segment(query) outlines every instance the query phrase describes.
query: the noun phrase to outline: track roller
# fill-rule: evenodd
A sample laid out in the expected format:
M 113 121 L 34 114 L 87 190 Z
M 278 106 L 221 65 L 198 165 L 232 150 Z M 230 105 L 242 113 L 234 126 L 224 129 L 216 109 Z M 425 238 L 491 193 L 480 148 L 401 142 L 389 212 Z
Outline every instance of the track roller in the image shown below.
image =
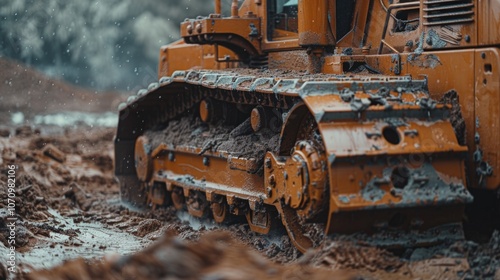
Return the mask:
M 191 215 L 197 217 L 201 218 L 206 216 L 207 215 L 207 211 L 209 204 L 206 198 L 206 196 L 204 192 L 198 191 L 193 191 L 191 190 L 186 200 L 186 203 L 188 211 Z
M 158 207 L 163 207 L 167 206 L 171 204 L 171 196 L 168 192 L 166 188 L 165 184 L 156 182 L 150 187 L 150 191 L 148 191 L 148 204 L 151 204 L 154 210 Z
M 184 208 L 185 203 L 185 199 L 184 197 L 182 188 L 178 187 L 174 187 L 171 193 L 172 203 L 175 209 L 180 210 Z
M 221 196 L 217 196 L 217 197 L 212 199 L 210 206 L 213 218 L 216 223 L 224 223 L 228 218 L 230 214 L 229 213 L 229 207 L 225 199 Z

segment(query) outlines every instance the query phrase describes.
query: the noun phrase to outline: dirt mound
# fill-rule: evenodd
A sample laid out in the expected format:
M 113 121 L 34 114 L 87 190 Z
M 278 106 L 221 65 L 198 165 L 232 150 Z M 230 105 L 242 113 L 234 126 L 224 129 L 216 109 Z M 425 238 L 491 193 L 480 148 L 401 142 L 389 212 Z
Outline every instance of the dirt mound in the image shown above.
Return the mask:
M 295 265 L 281 266 L 273 263 L 251 249 L 246 247 L 226 233 L 212 233 L 204 236 L 199 242 L 190 243 L 171 236 L 164 238 L 153 246 L 135 255 L 109 259 L 98 263 L 89 263 L 81 259 L 65 263 L 63 266 L 50 270 L 37 271 L 27 276 L 27 279 L 51 279 L 55 280 L 80 279 L 162 279 L 170 278 L 175 279 L 308 279 L 354 279 L 353 275 L 342 271 L 334 271 L 323 269 L 317 269 L 306 266 Z
M 307 256 L 301 261 L 303 262 L 306 260 L 316 266 L 323 267 L 327 267 L 335 269 L 343 268 L 364 269 L 371 271 L 381 270 L 390 272 L 392 271 L 396 271 L 405 264 L 396 256 L 385 250 L 374 247 L 361 246 L 345 241 L 325 241 L 309 260 Z
M 0 111 L 9 113 L 22 112 L 26 118 L 31 119 L 34 115 L 53 113 L 64 111 L 101 112 L 115 111 L 119 103 L 127 98 L 122 94 L 117 92 L 103 92 L 103 93 L 85 89 L 70 85 L 62 81 L 46 76 L 35 70 L 19 63 L 4 58 L 0 58 L 0 69 L 8 69 L 8 71 L 0 71 Z M 10 123 L 10 114 L 2 114 L 0 122 L 5 123 Z
M 110 140 L 113 133 L 112 129 L 95 130 L 90 133 L 76 132 L 67 134 L 61 137 L 41 136 L 37 134 L 30 134 L 29 129 L 25 129 L 22 135 L 9 138 L 0 138 L 1 163 L 0 174 L 1 185 L 0 192 L 0 208 L 7 209 L 7 165 L 13 165 L 17 166 L 16 172 L 15 207 L 19 232 L 16 236 L 16 247 L 21 247 L 29 245 L 30 239 L 39 234 L 46 236 L 51 232 L 69 234 L 51 223 L 43 223 L 53 217 L 48 209 L 56 209 L 62 212 L 71 211 L 76 208 L 85 211 L 89 210 L 93 203 L 106 199 L 107 195 L 118 193 L 118 188 L 112 173 L 112 148 Z M 1 225 L 6 223 L 5 215 L 0 215 L 2 222 L 0 226 L 0 240 L 6 247 L 8 234 L 6 227 Z M 99 150 L 99 157 L 94 156 Z M 99 188 L 100 192 L 91 191 Z

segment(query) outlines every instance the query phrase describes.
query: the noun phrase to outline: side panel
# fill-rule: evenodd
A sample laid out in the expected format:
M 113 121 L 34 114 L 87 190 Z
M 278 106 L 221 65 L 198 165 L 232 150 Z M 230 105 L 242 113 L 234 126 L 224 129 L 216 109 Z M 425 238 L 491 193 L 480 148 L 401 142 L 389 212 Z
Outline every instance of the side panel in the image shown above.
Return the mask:
M 479 22 L 478 29 L 479 44 L 500 44 L 500 0 L 479 0 L 478 14 L 478 18 Z
M 476 115 L 474 129 L 475 129 L 474 138 L 474 157 L 476 173 L 479 187 L 489 189 L 496 189 L 500 187 L 500 88 L 500 53 L 498 49 L 492 48 L 493 49 L 477 50 L 475 54 L 476 65 L 475 104 Z
M 224 47 L 220 47 L 217 53 L 215 46 L 207 45 L 186 44 L 181 40 L 170 45 L 162 47 L 160 51 L 160 56 L 158 74 L 160 78 L 166 76 L 171 76 L 173 72 L 179 70 L 202 69 L 223 69 L 237 66 L 234 62 L 216 62 L 216 55 L 218 55 L 220 60 L 226 58 L 232 61 L 236 59 L 236 55 Z
M 461 112 L 464 121 L 466 137 L 465 141 L 469 151 L 466 165 L 468 172 L 468 186 L 474 188 L 500 189 L 500 147 L 498 143 L 500 138 L 500 116 L 499 112 L 500 92 L 500 56 L 497 48 L 426 52 L 419 55 L 408 53 L 366 57 L 367 64 L 387 75 L 394 75 L 397 60 L 400 64 L 400 76 L 409 75 L 415 78 L 427 77 L 430 96 L 437 100 L 441 100 L 448 91 L 456 91 Z M 479 135 L 479 145 L 475 144 Z M 479 174 L 477 168 L 481 168 Z
M 428 52 L 418 55 L 411 53 L 402 53 L 399 57 L 396 55 L 368 56 L 366 59 L 368 65 L 386 75 L 395 75 L 394 70 L 396 67 L 400 68 L 400 76 L 410 75 L 416 79 L 420 79 L 427 78 L 428 82 L 429 92 L 433 99 L 440 100 L 447 91 L 454 90 L 458 93 L 461 110 L 467 128 L 474 126 L 475 110 L 474 106 L 472 106 L 475 102 L 474 92 L 475 84 L 475 69 L 474 50 Z M 474 143 L 474 137 L 473 133 L 467 133 L 466 143 Z M 401 64 L 397 66 L 396 60 Z M 473 147 L 469 145 L 469 150 Z

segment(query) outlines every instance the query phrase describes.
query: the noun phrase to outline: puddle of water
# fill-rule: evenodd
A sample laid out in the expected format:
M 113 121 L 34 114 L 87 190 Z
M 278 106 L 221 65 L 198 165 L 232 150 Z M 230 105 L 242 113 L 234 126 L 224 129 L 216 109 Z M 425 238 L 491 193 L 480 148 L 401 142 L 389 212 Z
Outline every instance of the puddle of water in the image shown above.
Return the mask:
M 11 113 L 11 122 L 15 125 L 22 125 L 29 121 L 31 123 L 38 125 L 50 125 L 63 127 L 67 127 L 80 125 L 84 125 L 92 127 L 96 126 L 103 127 L 116 127 L 118 122 L 118 114 L 113 112 L 99 113 L 75 112 L 66 112 L 44 115 L 36 115 L 32 121 L 27 120 L 22 112 Z
M 21 112 L 17 112 L 12 114 L 11 115 L 11 122 L 16 125 L 19 125 L 24 123 L 25 118 L 23 113 Z
M 67 230 L 71 229 L 80 230 L 79 234 L 72 238 L 66 235 L 51 232 L 49 237 L 38 237 L 36 245 L 29 251 L 22 253 L 18 252 L 17 257 L 18 263 L 27 264 L 27 269 L 40 269 L 53 267 L 65 261 L 81 257 L 88 259 L 101 258 L 105 256 L 114 254 L 125 255 L 141 250 L 151 242 L 121 231 L 106 228 L 101 223 L 80 223 L 76 225 L 71 218 L 62 217 L 56 210 L 49 210 L 49 212 L 59 224 L 58 226 L 65 225 L 64 229 Z
M 106 127 L 115 127 L 118 122 L 118 114 L 113 112 L 101 113 L 70 112 L 69 112 L 64 112 L 60 113 L 47 115 L 37 115 L 34 119 L 34 123 L 38 125 L 48 125 L 67 126 L 82 125 Z

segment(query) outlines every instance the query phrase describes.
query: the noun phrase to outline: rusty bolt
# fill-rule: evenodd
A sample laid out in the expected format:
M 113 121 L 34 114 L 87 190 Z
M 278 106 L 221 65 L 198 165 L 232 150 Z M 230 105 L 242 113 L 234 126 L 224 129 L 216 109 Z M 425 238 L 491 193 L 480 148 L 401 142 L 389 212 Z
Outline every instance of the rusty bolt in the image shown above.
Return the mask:
M 468 44 L 471 40 L 471 39 L 470 35 L 466 35 L 465 38 L 465 40 Z
M 203 164 L 206 166 L 210 165 L 209 164 L 209 158 L 207 157 L 203 157 Z
M 203 32 L 202 31 L 202 24 L 201 23 L 197 23 L 196 27 L 196 31 L 199 33 Z
M 486 59 L 486 53 L 484 52 L 481 53 L 481 58 Z
M 171 152 L 168 154 L 168 158 L 170 161 L 174 161 L 175 160 L 175 156 L 173 152 Z
M 190 23 L 187 27 L 187 32 L 190 34 L 192 34 L 193 30 L 193 27 Z

